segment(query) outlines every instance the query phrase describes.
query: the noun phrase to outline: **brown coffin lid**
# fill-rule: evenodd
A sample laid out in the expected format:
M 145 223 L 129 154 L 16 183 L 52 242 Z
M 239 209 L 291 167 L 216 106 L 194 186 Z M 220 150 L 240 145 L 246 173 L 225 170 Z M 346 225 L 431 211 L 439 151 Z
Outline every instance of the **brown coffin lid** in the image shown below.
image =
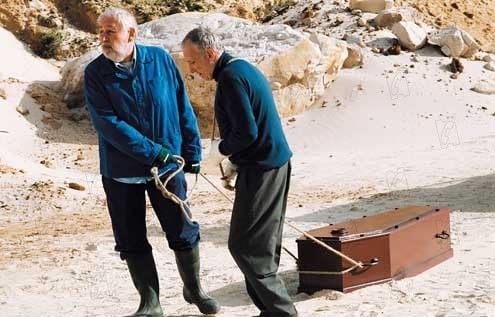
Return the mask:
M 310 235 L 323 240 L 334 240 L 338 241 L 351 240 L 372 236 L 382 235 L 387 233 L 418 219 L 441 209 L 426 205 L 428 206 L 410 206 L 402 208 L 397 208 L 393 210 L 371 216 L 364 216 L 363 218 L 350 220 L 340 223 L 319 228 L 308 231 Z M 301 236 L 297 241 L 304 240 L 308 240 L 305 236 Z

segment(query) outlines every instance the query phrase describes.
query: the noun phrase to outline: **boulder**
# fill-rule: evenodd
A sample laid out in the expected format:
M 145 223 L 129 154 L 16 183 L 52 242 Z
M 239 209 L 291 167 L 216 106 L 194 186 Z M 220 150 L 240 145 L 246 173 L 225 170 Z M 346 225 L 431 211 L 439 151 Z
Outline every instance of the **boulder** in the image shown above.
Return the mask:
M 420 48 L 426 44 L 427 40 L 427 33 L 419 26 L 413 22 L 401 21 L 393 25 L 392 30 L 393 34 L 397 37 L 402 47 L 407 49 L 413 51 Z
M 80 57 L 68 61 L 60 71 L 62 79 L 57 89 L 63 93 L 63 99 L 70 110 L 84 105 L 83 84 L 83 79 L 85 67 L 95 58 L 101 54 L 100 48 L 88 52 Z
M 191 12 L 172 15 L 140 25 L 138 29 L 138 43 L 161 46 L 170 52 L 185 79 L 189 95 L 198 116 L 202 130 L 211 124 L 214 95 L 216 85 L 215 81 L 205 81 L 195 74 L 190 73 L 181 51 L 181 41 L 188 31 L 200 25 L 209 28 L 221 38 L 226 50 L 235 56 L 246 59 L 256 65 L 267 77 L 271 84 L 279 112 L 283 116 L 290 116 L 305 110 L 318 98 L 336 77 L 347 56 L 347 48 L 345 42 L 318 34 L 307 34 L 294 30 L 285 24 L 265 25 L 219 13 L 203 13 Z M 62 87 L 66 100 L 82 101 L 83 68 L 100 53 L 96 49 L 67 64 L 62 71 Z
M 352 10 L 360 10 L 366 12 L 380 13 L 382 11 L 393 7 L 393 0 L 350 0 L 349 4 L 349 8 Z
M 384 10 L 377 15 L 374 20 L 376 26 L 382 28 L 390 28 L 396 23 L 403 21 L 415 22 L 420 19 L 417 12 L 414 8 L 408 7 L 400 7 L 398 8 L 393 8 Z
M 463 30 L 455 26 L 451 26 L 432 33 L 429 37 L 429 43 L 436 45 L 441 47 L 441 51 L 447 56 L 458 57 L 465 57 L 469 58 L 473 56 L 480 48 L 478 44 L 470 34 Z

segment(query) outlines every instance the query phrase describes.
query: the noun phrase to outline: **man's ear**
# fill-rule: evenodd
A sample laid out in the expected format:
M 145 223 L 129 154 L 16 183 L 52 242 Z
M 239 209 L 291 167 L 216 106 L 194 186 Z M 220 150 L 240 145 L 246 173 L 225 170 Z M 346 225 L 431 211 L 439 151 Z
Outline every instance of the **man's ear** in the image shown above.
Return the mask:
M 208 61 L 212 64 L 215 63 L 217 55 L 217 51 L 212 48 L 207 48 L 206 51 Z
M 135 41 L 137 33 L 135 28 L 134 27 L 130 27 L 132 28 L 129 28 L 129 36 L 128 41 L 130 42 Z

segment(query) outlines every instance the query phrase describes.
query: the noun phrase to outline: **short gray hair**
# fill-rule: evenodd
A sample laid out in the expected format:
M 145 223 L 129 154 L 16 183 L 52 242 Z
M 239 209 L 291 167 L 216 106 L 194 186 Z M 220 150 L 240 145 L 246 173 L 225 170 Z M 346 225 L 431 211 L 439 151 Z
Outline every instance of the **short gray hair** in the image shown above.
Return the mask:
M 97 18 L 97 23 L 100 24 L 102 19 L 107 18 L 112 18 L 114 19 L 121 24 L 124 29 L 128 29 L 133 28 L 137 31 L 137 23 L 135 18 L 134 15 L 125 9 L 121 8 L 113 7 L 111 7 L 107 9 Z
M 223 46 L 220 41 L 218 37 L 212 32 L 208 28 L 198 27 L 188 32 L 182 42 L 182 47 L 188 41 L 202 49 L 212 48 L 219 52 L 223 51 Z

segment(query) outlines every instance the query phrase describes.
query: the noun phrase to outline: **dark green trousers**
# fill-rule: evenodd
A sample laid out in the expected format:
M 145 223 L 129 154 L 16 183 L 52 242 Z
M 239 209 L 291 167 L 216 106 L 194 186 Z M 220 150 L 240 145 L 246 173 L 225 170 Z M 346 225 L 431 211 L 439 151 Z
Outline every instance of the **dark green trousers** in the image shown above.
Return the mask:
M 244 276 L 248 293 L 257 307 L 261 310 L 263 316 L 281 317 L 298 315 L 283 282 L 277 274 L 280 258 L 282 234 L 290 180 L 291 167 L 289 162 L 280 168 L 266 171 L 253 168 L 241 169 L 238 174 L 236 184 L 236 191 L 228 243 L 229 250 Z

